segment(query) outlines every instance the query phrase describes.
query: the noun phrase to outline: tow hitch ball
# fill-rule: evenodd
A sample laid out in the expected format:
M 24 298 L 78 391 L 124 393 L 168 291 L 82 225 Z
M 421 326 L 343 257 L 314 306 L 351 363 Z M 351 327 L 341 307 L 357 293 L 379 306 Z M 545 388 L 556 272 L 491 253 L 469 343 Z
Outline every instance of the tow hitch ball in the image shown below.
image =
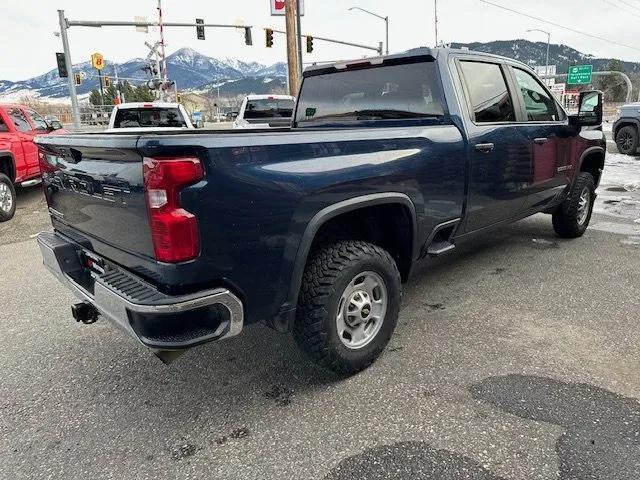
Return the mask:
M 73 317 L 77 322 L 81 322 L 84 324 L 93 324 L 98 320 L 99 314 L 98 310 L 90 303 L 85 301 L 72 305 L 71 309 Z

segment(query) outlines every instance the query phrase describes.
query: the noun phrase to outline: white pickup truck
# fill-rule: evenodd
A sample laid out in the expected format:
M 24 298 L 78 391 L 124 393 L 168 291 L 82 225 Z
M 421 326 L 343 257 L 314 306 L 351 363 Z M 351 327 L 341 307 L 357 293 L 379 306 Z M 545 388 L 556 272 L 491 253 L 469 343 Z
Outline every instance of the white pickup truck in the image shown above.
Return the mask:
M 112 111 L 107 131 L 119 131 L 125 129 L 140 132 L 160 130 L 171 130 L 194 129 L 194 127 L 185 108 L 180 103 L 154 102 L 138 102 L 136 103 L 125 103 L 116 105 Z
M 238 129 L 279 127 L 286 127 L 290 126 L 295 105 L 295 97 L 287 95 L 248 95 L 243 101 L 237 117 L 234 122 L 233 128 Z

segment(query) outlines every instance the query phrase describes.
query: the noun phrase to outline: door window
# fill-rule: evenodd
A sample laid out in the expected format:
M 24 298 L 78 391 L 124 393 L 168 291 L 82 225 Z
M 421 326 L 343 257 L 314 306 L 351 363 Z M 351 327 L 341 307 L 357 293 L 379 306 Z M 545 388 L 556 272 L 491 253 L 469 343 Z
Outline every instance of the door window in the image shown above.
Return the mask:
M 516 118 L 512 99 L 500 65 L 496 64 L 470 61 L 461 61 L 460 63 L 470 100 L 475 122 L 480 123 L 507 122 L 515 122 Z
M 30 116 L 34 125 L 34 129 L 38 131 L 48 131 L 49 127 L 45 119 L 41 115 L 36 112 L 32 110 L 27 110 L 28 115 Z
M 527 72 L 517 68 L 513 68 L 526 112 L 528 121 L 554 121 L 558 120 L 558 116 L 555 101 L 534 76 Z
M 27 119 L 24 113 L 18 108 L 11 108 L 7 112 L 11 121 L 13 122 L 17 130 L 21 132 L 28 132 L 32 130 L 32 128 Z

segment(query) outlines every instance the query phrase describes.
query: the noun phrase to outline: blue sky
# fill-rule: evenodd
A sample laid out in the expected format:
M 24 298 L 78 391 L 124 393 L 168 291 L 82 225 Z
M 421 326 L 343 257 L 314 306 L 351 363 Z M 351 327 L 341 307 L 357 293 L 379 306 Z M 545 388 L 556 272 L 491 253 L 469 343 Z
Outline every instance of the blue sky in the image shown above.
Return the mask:
M 639 46 L 635 50 L 592 39 L 485 5 L 478 0 L 439 0 L 440 36 L 445 41 L 481 41 L 522 38 L 538 41 L 546 40 L 543 34 L 527 33 L 526 29 L 539 28 L 551 30 L 553 43 L 564 43 L 583 52 L 601 56 L 640 61 L 640 45 L 638 38 L 640 19 L 640 0 L 624 0 L 629 5 L 638 5 L 636 9 L 614 0 L 492 0 L 498 3 L 569 26 L 591 32 L 619 42 Z M 0 79 L 21 80 L 42 73 L 55 67 L 55 51 L 61 51 L 60 39 L 52 35 L 57 29 L 57 9 L 65 9 L 68 18 L 78 20 L 133 20 L 136 15 L 155 20 L 157 0 L 0 0 Z M 236 24 L 237 20 L 254 26 L 254 47 L 245 47 L 242 34 L 227 30 L 207 31 L 207 41 L 197 41 L 194 28 L 167 29 L 166 38 L 169 53 L 183 46 L 189 46 L 207 55 L 268 63 L 286 60 L 284 38 L 276 36 L 274 49 L 264 48 L 263 27 L 284 28 L 284 18 L 270 16 L 268 0 L 163 0 L 165 20 L 191 23 L 198 16 L 208 22 Z M 390 50 L 397 51 L 434 43 L 433 14 L 433 0 L 306 0 L 306 15 L 303 19 L 303 33 L 312 34 L 374 45 L 384 38 L 384 25 L 382 21 L 358 12 L 347 12 L 348 6 L 360 6 L 390 17 Z M 74 27 L 69 30 L 73 63 L 88 60 L 91 52 L 100 51 L 107 58 L 120 61 L 147 55 L 144 41 L 155 41 L 158 33 L 151 31 L 147 34 L 138 33 L 132 28 L 84 28 Z M 357 58 L 367 52 L 349 47 L 341 47 L 316 41 L 314 54 L 305 57 L 305 61 Z M 619 4 L 619 8 L 612 7 L 611 2 Z

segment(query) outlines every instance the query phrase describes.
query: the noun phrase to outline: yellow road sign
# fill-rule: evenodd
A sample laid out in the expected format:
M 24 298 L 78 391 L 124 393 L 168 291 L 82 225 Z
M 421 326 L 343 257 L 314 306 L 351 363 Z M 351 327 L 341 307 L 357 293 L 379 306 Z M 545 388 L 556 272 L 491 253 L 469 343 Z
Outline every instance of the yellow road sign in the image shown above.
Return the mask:
M 92 66 L 97 69 L 101 70 L 105 67 L 104 58 L 102 54 L 96 52 L 96 53 L 92 54 L 91 56 Z

